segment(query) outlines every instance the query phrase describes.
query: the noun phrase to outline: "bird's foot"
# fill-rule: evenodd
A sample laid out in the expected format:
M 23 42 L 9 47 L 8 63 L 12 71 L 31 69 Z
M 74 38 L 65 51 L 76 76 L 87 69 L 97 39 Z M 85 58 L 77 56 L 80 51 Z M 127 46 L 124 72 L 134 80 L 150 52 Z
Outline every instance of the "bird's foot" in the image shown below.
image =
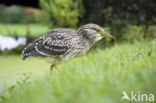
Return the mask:
M 57 66 L 54 64 L 53 63 L 50 67 L 50 72 L 52 72 L 52 70 Z

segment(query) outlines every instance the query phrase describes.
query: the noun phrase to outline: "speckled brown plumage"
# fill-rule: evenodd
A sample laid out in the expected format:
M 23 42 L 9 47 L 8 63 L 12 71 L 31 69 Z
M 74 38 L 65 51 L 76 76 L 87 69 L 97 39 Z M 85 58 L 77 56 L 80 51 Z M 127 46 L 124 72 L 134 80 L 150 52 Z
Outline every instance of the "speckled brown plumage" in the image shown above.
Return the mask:
M 102 33 L 104 32 L 103 28 L 95 24 L 86 24 L 78 29 L 77 31 L 73 29 L 63 28 L 52 29 L 42 36 L 37 39 L 33 42 L 28 45 L 22 52 L 23 59 L 25 59 L 28 57 L 32 56 L 47 57 L 54 57 L 60 59 L 64 58 L 67 60 L 76 56 L 82 55 L 83 54 L 97 41 L 103 38 L 102 37 L 101 31 Z

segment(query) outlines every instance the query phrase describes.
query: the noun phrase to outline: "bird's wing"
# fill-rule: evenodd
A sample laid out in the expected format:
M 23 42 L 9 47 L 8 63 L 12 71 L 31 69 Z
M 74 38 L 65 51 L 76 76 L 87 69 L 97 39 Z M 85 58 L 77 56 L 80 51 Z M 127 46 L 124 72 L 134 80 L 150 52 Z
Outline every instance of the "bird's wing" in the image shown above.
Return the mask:
M 56 57 L 64 55 L 70 51 L 71 49 L 71 40 L 76 33 L 76 31 L 72 29 L 53 29 L 49 31 L 45 34 L 45 35 L 37 39 L 33 42 L 28 45 L 22 52 L 23 59 L 24 61 L 27 57 L 32 56 L 39 56 L 43 57 L 45 56 Z
M 63 30 L 61 29 L 59 30 L 54 30 L 49 32 L 43 36 L 39 38 L 39 39 L 35 41 L 35 50 L 41 54 L 47 56 L 59 56 L 64 54 L 70 50 L 70 46 L 71 42 L 70 44 L 71 35 L 72 31 L 67 29 L 68 30 L 64 29 Z
M 39 41 L 35 42 L 35 50 L 41 54 L 47 56 L 56 56 L 64 54 L 69 48 L 66 44 L 66 41 L 53 39 L 50 37 L 46 38 L 42 37 L 44 38 L 40 38 Z

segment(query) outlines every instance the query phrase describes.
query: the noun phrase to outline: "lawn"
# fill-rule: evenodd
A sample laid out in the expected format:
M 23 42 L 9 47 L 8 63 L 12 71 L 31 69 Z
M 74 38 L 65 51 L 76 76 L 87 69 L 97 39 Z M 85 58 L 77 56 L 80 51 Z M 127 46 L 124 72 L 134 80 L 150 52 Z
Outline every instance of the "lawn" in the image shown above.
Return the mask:
M 17 82 L 16 81 L 20 79 L 20 78 L 23 74 L 24 73 L 33 73 L 34 75 L 38 75 L 39 73 L 39 75 L 43 72 L 47 72 L 45 71 L 49 70 L 49 65 L 48 65 L 42 60 L 34 58 L 28 59 L 30 60 L 23 61 L 21 56 L 0 56 L 0 93 L 7 87 L 11 86 L 9 85 L 13 85 Z M 38 64 L 42 64 L 43 65 L 38 65 Z
M 29 31 L 31 36 L 37 37 L 42 35 L 48 31 L 49 29 L 47 26 L 39 24 L 0 24 L 0 34 L 5 35 L 11 35 L 16 36 L 14 35 L 21 36 L 26 36 L 27 32 Z
M 156 40 L 151 41 L 137 42 L 132 44 L 126 43 L 118 44 L 103 50 L 98 50 L 92 51 L 83 56 L 74 59 L 69 61 L 70 62 L 65 62 L 57 66 L 52 72 L 51 75 L 48 70 L 48 65 L 41 60 L 35 59 L 36 58 L 29 59 L 25 62 L 21 61 L 20 57 L 13 56 L 9 57 L 3 57 L 5 56 L 0 57 L 0 80 L 10 81 L 18 74 L 24 72 L 40 73 L 40 75 L 35 75 L 31 80 L 31 84 L 25 84 L 21 86 L 23 87 L 18 87 L 10 92 L 10 96 L 6 97 L 8 98 L 1 102 L 4 103 L 119 103 L 123 102 L 124 103 L 129 101 L 127 100 L 121 101 L 122 91 L 128 92 L 126 93 L 130 95 L 130 92 L 133 91 L 136 93 L 140 92 L 141 93 L 151 93 L 156 95 L 156 87 L 155 89 L 156 81 Z

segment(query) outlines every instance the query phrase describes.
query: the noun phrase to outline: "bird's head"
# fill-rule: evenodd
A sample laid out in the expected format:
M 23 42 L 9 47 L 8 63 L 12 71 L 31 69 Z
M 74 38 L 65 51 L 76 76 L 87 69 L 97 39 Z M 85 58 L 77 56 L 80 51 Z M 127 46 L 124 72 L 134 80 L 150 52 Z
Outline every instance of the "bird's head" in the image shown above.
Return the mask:
M 114 37 L 110 35 L 106 32 L 104 30 L 102 27 L 96 24 L 85 24 L 87 25 L 83 25 L 83 26 L 79 28 L 77 32 L 78 32 L 78 35 L 80 35 L 84 37 L 90 41 L 90 42 L 95 43 L 97 41 L 101 40 L 103 38 L 110 37 L 114 39 Z

